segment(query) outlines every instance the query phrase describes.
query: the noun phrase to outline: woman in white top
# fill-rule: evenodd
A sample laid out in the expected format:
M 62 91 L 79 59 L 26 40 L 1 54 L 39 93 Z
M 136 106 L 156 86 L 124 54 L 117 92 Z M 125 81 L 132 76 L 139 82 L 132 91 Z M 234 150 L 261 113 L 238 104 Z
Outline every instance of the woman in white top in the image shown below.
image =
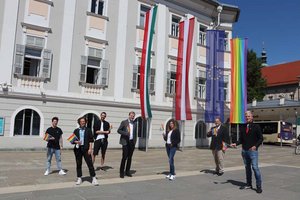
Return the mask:
M 166 131 L 163 132 L 163 137 L 166 142 L 166 151 L 169 159 L 170 171 L 169 175 L 166 176 L 166 178 L 170 180 L 174 180 L 175 178 L 175 173 L 174 158 L 176 151 L 181 140 L 180 137 L 180 132 L 176 126 L 175 124 L 175 120 L 173 119 L 171 119 L 168 126 Z M 163 124 L 162 127 L 164 130 Z

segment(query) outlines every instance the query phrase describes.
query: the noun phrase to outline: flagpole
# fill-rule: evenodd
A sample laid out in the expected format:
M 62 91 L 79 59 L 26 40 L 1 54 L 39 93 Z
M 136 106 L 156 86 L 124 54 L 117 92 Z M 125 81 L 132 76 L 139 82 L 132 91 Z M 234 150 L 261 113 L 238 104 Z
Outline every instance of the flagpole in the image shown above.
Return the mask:
M 148 150 L 148 146 L 149 134 L 150 128 L 151 118 L 147 118 L 146 121 L 146 139 L 145 137 L 146 141 L 146 153 Z
M 183 152 L 184 146 L 185 134 L 184 129 L 185 131 L 185 126 L 184 128 L 185 124 L 185 121 L 183 120 L 181 120 L 181 125 L 182 139 L 182 148 L 181 148 Z

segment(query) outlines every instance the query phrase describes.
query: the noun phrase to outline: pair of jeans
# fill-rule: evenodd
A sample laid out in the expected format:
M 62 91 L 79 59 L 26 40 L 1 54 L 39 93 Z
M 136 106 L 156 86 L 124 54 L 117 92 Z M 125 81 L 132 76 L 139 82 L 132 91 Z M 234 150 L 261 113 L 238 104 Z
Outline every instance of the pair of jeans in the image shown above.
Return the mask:
M 51 171 L 50 170 L 52 157 L 54 153 L 55 155 L 57 165 L 57 169 L 60 170 L 62 169 L 61 158 L 61 153 L 60 149 L 49 148 L 48 146 L 47 151 L 47 161 L 46 166 L 47 164 L 47 170 Z
M 170 173 L 171 175 L 175 175 L 175 169 L 174 162 L 174 158 L 177 148 L 178 147 L 172 147 L 171 145 L 167 144 L 166 145 L 166 151 L 169 159 Z
M 245 167 L 246 173 L 247 186 L 248 185 L 252 185 L 252 175 L 251 166 L 254 173 L 256 180 L 256 185 L 257 187 L 261 187 L 262 182 L 261 175 L 258 165 L 258 151 L 246 150 L 243 149 L 242 151 L 242 155 Z

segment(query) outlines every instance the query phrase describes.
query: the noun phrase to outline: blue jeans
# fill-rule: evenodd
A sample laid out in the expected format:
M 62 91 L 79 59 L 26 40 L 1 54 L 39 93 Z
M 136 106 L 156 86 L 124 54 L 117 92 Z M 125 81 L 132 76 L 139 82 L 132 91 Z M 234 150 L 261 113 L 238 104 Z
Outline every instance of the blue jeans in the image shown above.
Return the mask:
M 169 159 L 170 173 L 171 175 L 175 175 L 175 170 L 174 161 L 174 157 L 177 149 L 176 147 L 172 147 L 166 144 L 166 151 Z
M 244 150 L 242 150 L 242 155 L 245 167 L 246 173 L 247 186 L 248 185 L 252 185 L 252 175 L 251 166 L 254 173 L 256 180 L 256 185 L 257 187 L 261 187 L 262 182 L 261 175 L 258 165 L 258 151 Z
M 51 164 L 51 162 L 53 154 L 55 154 L 56 161 L 57 165 L 57 169 L 60 170 L 62 169 L 61 158 L 61 154 L 60 149 L 48 148 L 46 149 L 48 149 L 47 152 L 47 170 L 50 170 Z

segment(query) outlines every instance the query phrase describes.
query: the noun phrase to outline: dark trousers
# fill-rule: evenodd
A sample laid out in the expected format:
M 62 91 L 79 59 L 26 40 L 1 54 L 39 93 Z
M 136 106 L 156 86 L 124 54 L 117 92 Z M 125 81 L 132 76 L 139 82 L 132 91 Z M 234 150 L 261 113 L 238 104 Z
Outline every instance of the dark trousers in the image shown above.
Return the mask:
M 124 169 L 126 160 L 127 160 L 126 167 L 126 173 L 130 173 L 130 169 L 132 160 L 132 157 L 135 147 L 134 143 L 131 139 L 127 145 L 123 145 L 122 148 L 122 158 L 120 166 L 120 174 L 124 174 Z
M 92 159 L 91 155 L 88 154 L 88 150 L 86 150 L 82 147 L 78 147 L 80 148 L 74 148 L 74 151 L 76 162 L 77 177 L 81 177 L 82 175 L 82 158 L 83 156 L 88 167 L 89 171 L 91 177 L 95 177 L 96 176 L 94 168 L 92 161 Z

